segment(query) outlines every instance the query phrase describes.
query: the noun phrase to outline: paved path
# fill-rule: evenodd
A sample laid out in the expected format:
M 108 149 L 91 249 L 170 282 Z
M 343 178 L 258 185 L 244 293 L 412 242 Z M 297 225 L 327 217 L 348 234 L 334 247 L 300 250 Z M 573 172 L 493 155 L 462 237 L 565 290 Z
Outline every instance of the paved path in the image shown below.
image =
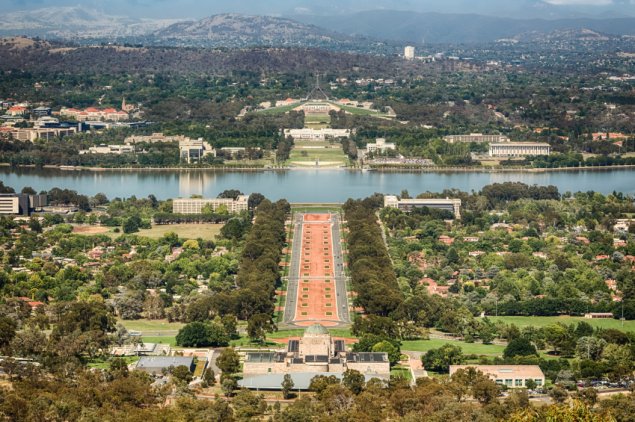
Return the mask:
M 328 326 L 339 326 L 350 323 L 350 314 L 343 263 L 340 227 L 341 223 L 339 214 L 307 214 L 299 213 L 294 215 L 294 234 L 291 251 L 286 299 L 284 310 L 283 322 L 290 325 L 305 326 L 314 323 L 322 323 Z M 327 316 L 325 312 L 321 320 L 316 312 L 320 311 L 325 304 L 324 280 L 334 280 L 334 296 L 333 301 L 332 316 Z M 298 305 L 305 303 L 303 314 L 298 316 Z M 302 298 L 299 292 L 300 287 L 304 288 Z M 320 248 L 329 243 L 330 249 Z M 329 268 L 325 268 L 325 259 L 328 264 Z M 301 282 L 307 281 L 304 286 L 300 286 Z M 320 253 L 316 253 L 318 248 Z

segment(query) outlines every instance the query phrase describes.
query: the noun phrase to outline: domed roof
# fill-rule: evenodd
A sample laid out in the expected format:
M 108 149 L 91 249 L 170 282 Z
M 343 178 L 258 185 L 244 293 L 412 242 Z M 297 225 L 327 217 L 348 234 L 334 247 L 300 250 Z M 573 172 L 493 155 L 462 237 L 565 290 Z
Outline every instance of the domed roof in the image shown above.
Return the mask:
M 328 335 L 329 333 L 327 329 L 323 326 L 320 324 L 315 324 L 311 326 L 310 326 L 305 330 L 304 335 Z

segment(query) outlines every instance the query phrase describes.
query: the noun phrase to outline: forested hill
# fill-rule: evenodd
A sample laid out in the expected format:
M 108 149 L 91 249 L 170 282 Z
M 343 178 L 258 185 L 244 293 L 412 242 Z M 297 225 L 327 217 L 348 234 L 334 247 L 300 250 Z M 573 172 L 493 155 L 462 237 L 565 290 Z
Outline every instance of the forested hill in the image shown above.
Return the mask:
M 113 72 L 162 72 L 224 74 L 237 71 L 295 73 L 302 73 L 308 71 L 332 72 L 349 71 L 354 69 L 371 74 L 379 74 L 392 71 L 395 65 L 394 58 L 336 52 L 318 49 L 292 48 L 207 49 L 197 48 L 146 47 L 140 48 L 113 46 L 73 46 L 21 38 L 0 40 L 0 71 L 26 71 L 38 73 L 60 72 L 74 74 Z

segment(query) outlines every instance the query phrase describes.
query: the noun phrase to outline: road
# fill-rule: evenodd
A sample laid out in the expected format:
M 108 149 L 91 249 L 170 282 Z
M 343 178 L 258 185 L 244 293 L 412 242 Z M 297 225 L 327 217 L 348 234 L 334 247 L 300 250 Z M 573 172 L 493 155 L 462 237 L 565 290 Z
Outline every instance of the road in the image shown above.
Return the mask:
M 302 234 L 304 214 L 298 213 L 294 215 L 294 235 L 292 241 L 292 247 L 289 268 L 286 299 L 284 312 L 283 323 L 292 324 L 295 319 L 296 307 L 298 296 L 298 285 L 299 281 L 300 265 L 302 242 Z

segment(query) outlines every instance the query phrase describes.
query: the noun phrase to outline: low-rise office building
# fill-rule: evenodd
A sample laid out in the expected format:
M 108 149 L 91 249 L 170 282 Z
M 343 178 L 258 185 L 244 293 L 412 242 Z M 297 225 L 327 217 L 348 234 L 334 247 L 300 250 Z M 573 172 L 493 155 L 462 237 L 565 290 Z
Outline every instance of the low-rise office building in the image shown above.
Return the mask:
M 551 147 L 548 143 L 526 142 L 509 142 L 505 143 L 496 143 L 490 144 L 489 151 L 489 155 L 493 157 L 518 157 L 529 156 L 550 155 Z
M 373 153 L 378 152 L 383 153 L 389 150 L 396 150 L 396 143 L 390 143 L 386 142 L 386 139 L 382 138 L 378 138 L 375 143 L 367 143 L 366 148 L 367 153 Z
M 315 129 L 306 128 L 302 129 L 285 129 L 283 132 L 285 137 L 291 137 L 295 140 L 306 140 L 323 141 L 327 139 L 338 138 L 350 138 L 351 133 L 350 129 L 333 129 L 329 128 Z
M 78 131 L 77 127 L 72 126 L 63 128 L 61 127 L 56 128 L 48 127 L 24 128 L 14 128 L 11 132 L 13 138 L 20 141 L 28 141 L 32 142 L 39 139 L 48 140 L 73 135 Z
M 170 357 L 166 356 L 142 356 L 139 360 L 134 368 L 154 375 L 159 375 L 167 371 L 171 368 L 175 368 L 179 366 L 186 366 L 193 373 L 195 366 L 193 357 L 174 356 Z
M 489 134 L 471 133 L 473 134 L 461 135 L 448 135 L 443 138 L 446 142 L 451 143 L 497 143 L 510 142 L 510 140 L 507 136 L 498 134 Z
M 248 209 L 248 195 L 240 195 L 235 200 L 231 198 L 190 198 L 186 199 L 180 198 L 173 200 L 173 213 L 178 214 L 201 214 L 205 206 L 211 206 L 213 211 L 217 211 L 220 207 L 225 207 L 229 213 L 239 213 Z
M 195 140 L 187 138 L 180 141 L 179 142 L 180 159 L 190 164 L 194 162 L 201 162 L 202 158 L 208 155 L 216 156 L 216 152 L 210 144 L 206 142 L 201 138 Z
M 384 207 L 396 208 L 406 212 L 410 211 L 413 209 L 426 207 L 431 208 L 448 210 L 454 213 L 456 219 L 460 219 L 461 217 L 460 211 L 461 203 L 461 199 L 439 198 L 430 198 L 420 199 L 416 198 L 410 199 L 400 199 L 396 196 L 392 195 L 384 195 Z
M 135 153 L 135 147 L 131 145 L 100 145 L 98 146 L 91 147 L 87 150 L 83 150 L 79 151 L 80 155 L 89 154 L 116 154 Z
M 503 385 L 509 388 L 527 388 L 527 380 L 533 380 L 538 388 L 545 385 L 545 378 L 544 374 L 538 365 L 450 365 L 450 378 L 455 374 L 457 370 L 462 369 L 473 368 L 485 374 L 499 385 Z
M 30 215 L 31 212 L 35 210 L 40 209 L 48 205 L 48 199 L 47 195 L 43 194 L 30 195 L 26 194 L 8 193 L 10 194 L 0 194 L 0 215 Z

